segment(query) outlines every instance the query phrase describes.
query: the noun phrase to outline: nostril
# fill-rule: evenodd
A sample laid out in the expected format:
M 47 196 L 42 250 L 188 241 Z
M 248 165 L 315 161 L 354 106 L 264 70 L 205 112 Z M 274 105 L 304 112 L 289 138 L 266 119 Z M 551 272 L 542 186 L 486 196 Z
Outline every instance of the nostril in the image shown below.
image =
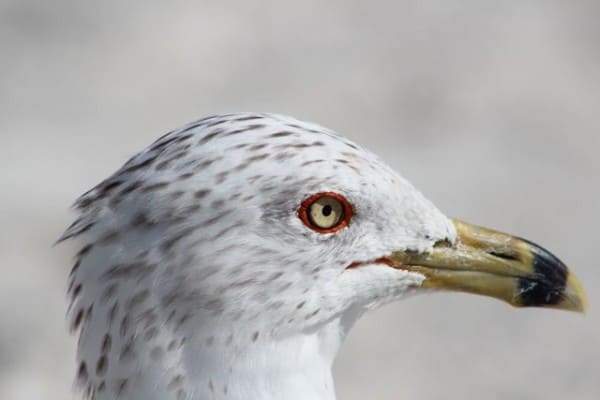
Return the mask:
M 518 257 L 516 255 L 512 254 L 503 253 L 492 251 L 490 251 L 489 254 L 502 259 L 510 261 L 519 261 Z
M 446 248 L 453 247 L 453 245 L 450 241 L 449 239 L 438 240 L 434 245 L 434 248 Z

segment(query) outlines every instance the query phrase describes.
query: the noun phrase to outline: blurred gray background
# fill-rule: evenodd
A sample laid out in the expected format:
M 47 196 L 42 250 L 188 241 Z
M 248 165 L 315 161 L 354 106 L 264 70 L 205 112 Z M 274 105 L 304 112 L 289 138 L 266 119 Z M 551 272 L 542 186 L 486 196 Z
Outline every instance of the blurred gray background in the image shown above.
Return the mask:
M 286 113 L 331 127 L 374 151 L 415 184 L 447 214 L 530 238 L 553 250 L 577 272 L 588 292 L 591 307 L 587 316 L 536 309 L 518 310 L 486 298 L 444 293 L 412 298 L 365 316 L 352 332 L 335 365 L 339 399 L 600 399 L 600 199 L 600 23 L 600 1 L 406 1 L 354 2 L 342 1 L 170 2 L 2 0 L 0 4 L 0 195 L 0 399 L 70 399 L 75 340 L 67 334 L 64 316 L 66 278 L 73 252 L 69 245 L 51 246 L 72 217 L 67 208 L 76 197 L 120 166 L 127 158 L 165 132 L 201 116 L 221 112 L 247 110 Z

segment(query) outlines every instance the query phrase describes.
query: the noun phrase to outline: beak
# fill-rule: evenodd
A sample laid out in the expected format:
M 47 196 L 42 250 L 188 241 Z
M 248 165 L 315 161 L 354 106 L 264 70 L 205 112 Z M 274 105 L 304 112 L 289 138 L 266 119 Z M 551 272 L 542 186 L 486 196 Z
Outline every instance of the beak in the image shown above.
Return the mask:
M 565 265 L 555 256 L 543 248 L 531 242 L 503 233 L 453 220 L 457 233 L 457 240 L 453 245 L 447 241 L 438 242 L 430 253 L 396 252 L 389 258 L 394 267 L 420 273 L 426 277 L 420 287 L 465 292 L 493 297 L 519 307 L 549 307 L 580 312 L 584 312 L 587 304 L 585 292 L 577 279 Z

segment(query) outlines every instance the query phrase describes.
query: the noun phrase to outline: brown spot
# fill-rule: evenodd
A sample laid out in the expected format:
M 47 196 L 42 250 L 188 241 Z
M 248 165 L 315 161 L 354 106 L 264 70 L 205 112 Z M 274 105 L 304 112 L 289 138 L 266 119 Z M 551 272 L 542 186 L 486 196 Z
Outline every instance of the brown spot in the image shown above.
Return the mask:
M 309 314 L 304 318 L 307 320 L 315 316 L 319 313 L 320 309 L 316 309 L 315 311 L 310 314 Z
M 255 283 L 255 279 L 253 278 L 250 278 L 239 281 L 233 282 L 226 286 L 227 289 L 234 288 L 241 288 L 252 285 Z
M 61 237 L 60 242 L 72 238 L 81 234 L 87 231 L 93 227 L 95 223 L 90 223 L 76 230 L 71 232 L 67 235 Z M 73 224 L 74 227 L 77 224 Z
M 76 201 L 75 206 L 80 210 L 84 210 L 90 206 L 96 199 L 97 198 L 91 198 L 91 191 L 88 191 L 83 195 Z M 69 227 L 72 227 L 74 226 L 80 221 L 78 220 Z M 74 235 L 70 235 L 65 238 L 66 239 L 73 236 Z
M 102 189 L 102 196 L 106 196 L 109 192 L 117 187 L 123 183 L 123 181 L 113 181 L 113 182 L 106 184 Z
M 216 129 L 216 130 L 206 135 L 199 141 L 198 140 L 198 145 L 200 145 L 204 144 L 208 142 L 215 137 L 223 132 L 223 130 L 221 129 Z M 218 124 L 216 123 L 213 125 L 207 125 L 207 127 L 214 126 Z M 219 123 L 223 123 L 224 121 L 219 122 Z
M 261 154 L 250 157 L 247 160 L 247 162 L 251 162 L 258 161 L 266 159 L 269 155 L 270 154 L 265 153 L 263 154 Z
M 226 179 L 229 173 L 228 171 L 224 171 L 217 174 L 216 173 L 215 179 L 215 183 L 218 184 L 223 183 Z
M 148 309 L 138 314 L 138 318 L 140 322 L 143 322 L 145 330 L 152 326 L 155 322 L 157 317 L 155 311 L 151 308 Z
M 138 189 L 142 186 L 144 182 L 140 180 L 138 180 L 133 182 L 123 189 L 118 193 L 118 197 L 122 197 L 129 194 L 134 191 Z
M 185 180 L 190 178 L 195 175 L 193 174 L 195 173 L 189 172 L 182 174 L 178 176 L 178 180 Z
M 251 151 L 255 151 L 263 148 L 267 146 L 267 144 L 263 143 L 259 144 L 257 144 L 252 146 L 247 150 Z
M 89 376 L 86 363 L 84 362 L 86 361 L 82 361 L 79 365 L 79 366 L 77 374 L 78 379 L 82 381 L 87 381 Z
M 293 135 L 295 133 L 285 131 L 281 131 L 279 132 L 273 133 L 269 135 L 268 136 L 268 137 L 273 138 L 280 137 L 284 137 Z
M 231 136 L 236 135 L 240 133 L 246 132 L 249 129 L 245 128 L 240 128 L 242 129 L 238 129 L 230 131 L 226 133 L 226 136 Z
M 144 334 L 144 338 L 146 341 L 150 341 L 151 340 L 157 336 L 158 331 L 156 327 L 152 327 L 148 329 L 147 329 Z
M 101 353 L 103 354 L 107 354 L 110 350 L 112 346 L 112 340 L 111 336 L 107 333 L 106 333 L 103 338 L 101 349 Z
M 208 219 L 209 220 L 204 221 L 202 225 L 209 226 L 207 225 L 211 225 L 219 221 L 219 220 L 232 212 L 232 210 L 226 210 L 222 212 L 213 217 Z
M 155 151 L 160 149 L 164 147 L 170 143 L 176 140 L 178 140 L 177 136 L 174 136 L 170 138 L 165 140 L 160 141 L 163 138 L 159 138 L 150 148 L 149 151 Z M 169 133 L 162 137 L 164 137 L 168 136 L 171 132 Z
M 163 297 L 163 304 L 165 305 L 169 305 L 178 298 L 176 296 L 171 295 Z M 167 324 L 171 323 L 174 318 L 176 314 L 176 310 L 174 308 L 169 314 L 166 321 Z M 167 297 L 170 299 L 168 300 L 166 300 Z M 168 301 L 170 301 L 169 303 L 165 303 Z
M 148 226 L 152 224 L 145 214 L 140 212 L 139 211 L 132 219 L 130 223 L 131 227 L 137 227 Z
M 107 302 L 114 296 L 116 292 L 118 287 L 118 283 L 112 283 L 104 289 L 100 297 L 100 301 L 102 305 L 103 304 Z
M 202 208 L 201 204 L 195 204 L 185 208 L 183 211 L 186 214 L 192 214 L 196 212 Z
M 199 163 L 194 169 L 196 171 L 200 170 L 209 166 L 215 162 L 222 159 L 224 157 L 220 156 L 213 159 L 211 159 L 205 160 Z
M 122 319 L 120 325 L 120 333 L 121 337 L 125 337 L 127 334 L 129 330 L 130 323 L 128 314 L 126 314 Z
M 120 379 L 117 383 L 116 395 L 119 396 L 123 395 L 127 389 L 128 387 L 128 379 Z
M 155 168 L 157 170 L 163 170 L 169 167 L 172 162 L 183 157 L 189 153 L 189 149 L 188 151 L 189 146 L 185 146 L 182 150 L 177 152 L 166 159 L 157 164 Z
M 148 192 L 158 190 L 167 187 L 171 183 L 167 182 L 159 182 L 146 186 L 144 186 L 141 190 L 144 192 Z
M 107 365 L 107 359 L 103 354 L 98 360 L 96 366 L 96 373 L 98 376 L 102 376 L 106 373 Z
M 170 196 L 172 200 L 176 200 L 180 198 L 185 192 L 180 190 L 171 193 Z
M 129 361 L 134 357 L 134 353 L 133 351 L 135 342 L 133 336 L 132 337 L 128 339 L 121 349 L 119 357 L 119 361 Z
M 265 177 L 262 175 L 253 175 L 247 179 L 248 182 L 252 184 L 257 183 L 255 182 L 261 179 Z
M 135 278 L 139 279 L 153 272 L 156 267 L 156 264 L 151 264 L 144 261 L 140 261 L 127 264 L 118 264 L 111 267 L 106 272 L 102 274 L 101 278 L 107 280 L 115 279 L 119 279 Z
M 315 159 L 317 160 L 312 160 L 306 161 L 301 164 L 301 166 L 306 166 L 312 164 L 325 162 L 325 160 L 319 159 Z
M 180 317 L 176 324 L 175 330 L 177 330 L 181 327 L 189 320 L 190 316 L 189 314 L 184 314 L 184 315 Z
M 118 240 L 119 236 L 119 232 L 118 231 L 114 231 L 108 233 L 101 238 L 100 241 L 103 244 L 109 244 L 113 243 Z
M 77 258 L 80 258 L 84 256 L 88 253 L 89 253 L 93 246 L 93 244 L 88 244 L 82 248 L 77 254 Z
M 245 225 L 244 224 L 243 222 L 238 222 L 236 223 L 223 229 L 213 236 L 213 240 L 219 239 L 220 238 L 228 232 L 230 231 L 241 227 Z
M 282 276 L 283 276 L 284 273 L 282 272 L 277 272 L 272 275 L 271 276 L 268 280 L 268 281 L 272 281 L 276 280 Z
M 195 135 L 192 133 L 187 133 L 187 134 L 180 136 L 176 138 L 176 142 L 179 143 L 183 142 L 189 139 Z M 184 132 L 189 131 L 190 129 L 194 129 L 191 127 L 187 127 Z
M 292 282 L 288 282 L 286 283 L 285 283 L 278 288 L 278 292 L 280 293 L 285 291 L 291 287 L 292 286 Z
M 180 231 L 176 234 L 171 237 L 167 240 L 165 240 L 161 243 L 160 248 L 162 252 L 167 253 L 171 251 L 177 242 L 186 237 L 191 233 L 199 227 L 195 226 L 191 226 L 186 228 L 185 228 Z
M 272 310 L 277 310 L 281 308 L 284 304 L 284 302 L 282 301 L 276 301 L 270 304 L 269 304 L 268 308 Z
M 93 314 L 93 304 L 91 304 L 87 309 L 85 313 L 85 320 L 86 322 L 90 321 Z
M 263 128 L 267 125 L 261 124 L 251 124 L 244 128 L 245 131 L 249 131 Z
M 214 119 L 214 117 L 207 117 L 209 118 L 204 118 L 199 120 L 188 126 L 181 132 L 187 132 L 192 130 L 203 125 L 209 126 L 211 125 L 206 125 L 209 120 Z M 192 136 L 194 135 L 192 132 Z
M 249 162 L 244 162 L 235 167 L 236 172 L 237 171 L 241 171 L 247 168 L 251 163 Z
M 79 309 L 78 312 L 77 312 L 72 324 L 71 329 L 74 330 L 78 329 L 82 321 L 84 313 L 84 311 L 83 309 Z
M 183 375 L 179 374 L 172 378 L 167 387 L 169 390 L 173 390 L 182 385 L 184 379 Z
M 263 119 L 265 117 L 258 115 L 250 115 L 248 116 L 242 117 L 231 120 L 233 121 L 237 121 L 241 122 L 251 120 L 259 119 Z
M 115 302 L 111 308 L 110 309 L 107 315 L 107 321 L 109 326 L 111 326 L 114 321 L 116 317 L 118 312 L 119 306 L 118 302 Z
M 290 152 L 281 152 L 276 155 L 275 158 L 277 161 L 281 161 L 292 158 L 296 155 Z
M 211 205 L 214 208 L 222 208 L 225 203 L 225 201 L 221 199 L 220 199 L 212 202 Z
M 203 190 L 199 190 L 194 193 L 194 196 L 199 199 L 204 198 L 209 192 L 210 194 L 210 190 L 206 189 L 201 189 Z
M 74 276 L 80 266 L 81 260 L 78 259 L 72 268 L 69 275 L 70 277 Z
M 222 300 L 217 298 L 205 302 L 202 306 L 204 308 L 208 310 L 212 311 L 212 315 L 215 316 L 221 314 L 224 310 L 224 304 Z
M 135 294 L 129 301 L 128 307 L 131 308 L 135 307 L 144 302 L 149 296 L 149 289 L 145 289 Z

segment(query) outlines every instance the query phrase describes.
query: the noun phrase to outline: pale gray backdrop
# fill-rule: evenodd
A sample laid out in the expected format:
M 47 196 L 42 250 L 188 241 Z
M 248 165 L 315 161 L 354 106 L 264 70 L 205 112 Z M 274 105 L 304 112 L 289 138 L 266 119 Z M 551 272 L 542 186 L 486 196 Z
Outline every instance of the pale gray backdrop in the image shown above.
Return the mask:
M 337 391 L 342 400 L 385 399 L 600 399 L 600 187 L 600 1 L 294 1 L 202 2 L 1 0 L 0 9 L 0 399 L 55 400 L 71 398 L 74 340 L 67 335 L 64 321 L 66 276 L 71 263 L 69 246 L 50 247 L 72 217 L 67 210 L 74 198 L 116 169 L 127 158 L 166 131 L 207 114 L 240 110 L 273 111 L 325 124 L 374 151 L 412 181 L 447 214 L 528 237 L 552 249 L 577 272 L 588 292 L 591 306 L 588 316 L 542 310 L 516 310 L 496 301 L 458 294 L 438 294 L 412 298 L 364 317 L 352 332 L 336 363 Z

